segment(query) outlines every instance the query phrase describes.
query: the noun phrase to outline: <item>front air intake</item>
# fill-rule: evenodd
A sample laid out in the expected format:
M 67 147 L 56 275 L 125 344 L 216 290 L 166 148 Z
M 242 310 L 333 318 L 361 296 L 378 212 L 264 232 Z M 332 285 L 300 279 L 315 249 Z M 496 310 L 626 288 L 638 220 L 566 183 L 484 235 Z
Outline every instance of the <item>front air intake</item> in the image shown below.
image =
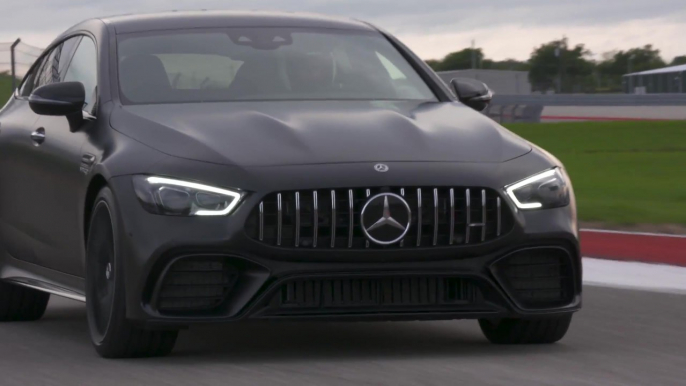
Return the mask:
M 210 313 L 219 309 L 224 303 L 238 276 L 236 271 L 226 263 L 225 259 L 210 257 L 191 257 L 182 258 L 173 262 L 163 274 L 156 298 L 156 307 L 160 313 L 169 314 L 179 314 Z
M 513 253 L 496 262 L 493 268 L 493 272 L 506 290 L 522 308 L 531 309 L 542 309 L 566 306 L 572 302 L 575 296 L 574 269 L 570 255 L 565 249 L 552 247 L 526 249 Z
M 422 275 L 412 276 L 403 276 L 393 275 L 387 276 L 352 277 L 296 278 L 283 282 L 271 296 L 263 312 L 264 316 L 323 315 L 346 314 L 372 314 L 379 313 L 428 312 L 444 310 L 459 311 L 479 309 L 484 307 L 484 297 L 479 287 L 473 280 L 459 277 Z

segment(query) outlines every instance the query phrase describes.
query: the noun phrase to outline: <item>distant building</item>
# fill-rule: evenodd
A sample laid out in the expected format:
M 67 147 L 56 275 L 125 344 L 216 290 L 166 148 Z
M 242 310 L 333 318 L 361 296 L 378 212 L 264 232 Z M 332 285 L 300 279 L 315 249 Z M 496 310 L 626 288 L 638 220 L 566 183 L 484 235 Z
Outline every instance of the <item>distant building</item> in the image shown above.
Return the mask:
M 623 76 L 623 86 L 626 93 L 650 94 L 657 93 L 686 93 L 686 65 L 680 65 L 645 71 L 628 74 Z
M 475 70 L 470 69 L 468 70 L 446 71 L 437 73 L 447 85 L 453 78 L 460 77 L 471 78 L 479 80 L 487 84 L 493 90 L 495 94 L 502 95 L 525 94 L 531 94 L 531 85 L 528 79 L 528 72 L 524 71 L 494 70 L 475 69 Z

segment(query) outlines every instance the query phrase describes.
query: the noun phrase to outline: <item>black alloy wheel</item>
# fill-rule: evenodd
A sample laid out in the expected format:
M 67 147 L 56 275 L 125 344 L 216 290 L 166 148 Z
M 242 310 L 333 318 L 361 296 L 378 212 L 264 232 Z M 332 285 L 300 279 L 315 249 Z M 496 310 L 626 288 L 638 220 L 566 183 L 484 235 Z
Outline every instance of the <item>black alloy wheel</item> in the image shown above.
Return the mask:
M 88 323 L 92 342 L 97 352 L 104 358 L 122 358 L 164 356 L 172 352 L 178 334 L 177 330 L 147 330 L 135 325 L 126 318 L 126 313 L 122 258 L 118 248 L 119 244 L 118 219 L 116 204 L 112 191 L 106 186 L 98 195 L 93 206 L 87 241 L 86 266 L 86 291 Z
M 112 313 L 115 289 L 114 250 L 114 237 L 110 210 L 105 200 L 98 202 L 93 211 L 91 226 L 92 232 L 89 236 L 89 252 L 88 277 L 94 279 L 89 281 L 89 293 L 94 295 L 88 299 L 90 305 L 88 309 L 89 315 L 93 322 L 93 338 L 101 342 L 107 332 Z

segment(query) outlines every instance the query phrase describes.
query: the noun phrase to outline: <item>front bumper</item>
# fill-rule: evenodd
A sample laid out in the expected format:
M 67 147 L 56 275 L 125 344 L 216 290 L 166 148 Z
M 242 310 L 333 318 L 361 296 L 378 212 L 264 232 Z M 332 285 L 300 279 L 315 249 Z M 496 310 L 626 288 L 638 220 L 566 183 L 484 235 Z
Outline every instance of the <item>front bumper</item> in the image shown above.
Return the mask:
M 154 215 L 144 211 L 134 195 L 130 175 L 112 178 L 110 183 L 118 202 L 122 218 L 120 247 L 124 262 L 128 319 L 152 326 L 183 326 L 194 323 L 223 322 L 251 319 L 419 320 L 537 316 L 574 312 L 581 307 L 581 262 L 574 204 L 563 208 L 515 213 L 515 228 L 499 239 L 476 245 L 385 250 L 316 250 L 271 247 L 252 239 L 245 232 L 244 225 L 251 209 L 268 193 L 279 189 L 275 187 L 253 186 L 252 191 L 263 191 L 264 194 L 251 193 L 234 214 L 228 217 L 174 217 Z M 404 305 L 386 304 L 382 307 L 365 305 L 319 312 L 309 309 L 281 311 L 273 307 L 273 298 L 290 282 L 327 283 L 337 280 L 357 283 L 361 281 L 380 283 L 394 278 L 417 284 L 425 280 L 464 280 L 479 289 L 479 302 L 435 302 L 431 305 L 410 302 Z M 209 314 L 179 314 L 160 312 L 155 303 L 161 279 L 174 261 L 187 256 L 200 256 L 224 259 L 238 271 L 238 278 L 221 310 Z M 499 278 L 495 268 L 496 263 L 514 252 L 543 246 L 563 250 L 568 257 L 573 292 L 568 302 L 548 307 L 527 307 L 514 296 L 512 287 Z M 354 186 L 339 175 L 339 186 Z M 473 185 L 496 186 L 492 181 L 484 181 Z M 275 177 L 279 187 L 287 185 Z M 296 181 L 292 184 L 304 185 L 305 181 Z M 173 176 L 184 178 L 182 171 Z M 204 164 L 204 170 L 213 169 Z M 325 183 L 333 186 L 333 181 Z

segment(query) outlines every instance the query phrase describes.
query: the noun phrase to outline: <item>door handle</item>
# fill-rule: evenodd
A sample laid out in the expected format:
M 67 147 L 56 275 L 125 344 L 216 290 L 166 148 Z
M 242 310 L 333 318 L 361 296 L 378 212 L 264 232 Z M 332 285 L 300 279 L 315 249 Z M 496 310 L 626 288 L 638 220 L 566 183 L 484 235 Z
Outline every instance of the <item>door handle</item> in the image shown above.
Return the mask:
M 46 136 L 45 133 L 45 129 L 41 127 L 36 130 L 36 131 L 32 132 L 30 136 L 35 145 L 37 146 L 41 144 L 45 141 Z
M 88 166 L 92 166 L 96 159 L 97 158 L 93 155 L 87 153 L 82 155 L 82 164 L 84 164 Z

